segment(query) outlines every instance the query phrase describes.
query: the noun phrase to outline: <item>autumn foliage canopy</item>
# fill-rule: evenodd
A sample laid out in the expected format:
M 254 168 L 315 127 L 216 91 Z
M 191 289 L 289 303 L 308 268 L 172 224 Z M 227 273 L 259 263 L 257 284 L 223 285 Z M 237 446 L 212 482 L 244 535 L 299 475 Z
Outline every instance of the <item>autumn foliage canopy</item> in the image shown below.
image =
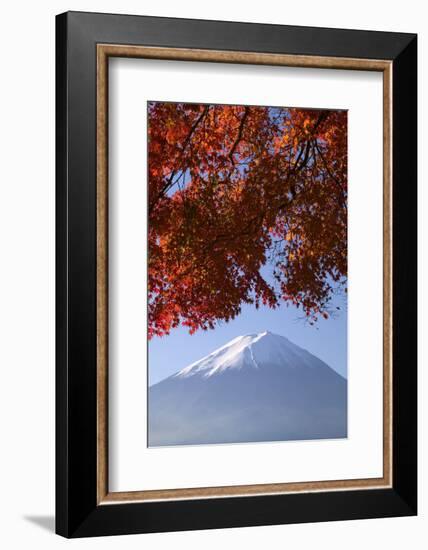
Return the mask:
M 167 335 L 174 326 L 185 325 L 191 332 L 214 327 L 217 322 L 230 320 L 240 313 L 243 304 L 265 305 L 275 308 L 284 302 L 299 307 L 310 323 L 330 314 L 329 305 L 334 292 L 346 289 L 347 263 L 347 112 L 341 111 L 152 102 L 148 106 L 149 165 L 149 262 L 148 275 L 149 309 L 149 337 Z

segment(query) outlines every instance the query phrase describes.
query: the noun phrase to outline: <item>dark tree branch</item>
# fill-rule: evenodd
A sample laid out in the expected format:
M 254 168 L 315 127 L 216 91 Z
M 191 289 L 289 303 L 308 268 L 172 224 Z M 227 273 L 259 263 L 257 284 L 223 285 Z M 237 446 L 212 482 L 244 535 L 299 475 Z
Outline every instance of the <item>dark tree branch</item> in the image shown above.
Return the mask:
M 192 126 L 188 135 L 185 140 L 182 148 L 182 152 L 184 152 L 187 146 L 190 142 L 193 135 L 196 129 L 202 120 L 207 114 L 209 110 L 210 105 L 206 105 L 201 113 Z
M 246 120 L 248 116 L 248 107 L 245 107 L 243 116 L 242 117 L 239 125 L 238 132 L 237 136 L 229 153 L 229 157 L 233 165 L 235 164 L 233 157 L 233 156 L 238 145 L 242 138 L 243 131 Z
M 346 206 L 344 197 L 342 196 L 344 192 L 343 189 L 341 182 L 337 179 L 331 171 L 326 160 L 319 147 L 316 143 L 315 147 L 326 169 L 328 174 L 333 181 L 334 181 L 340 192 L 339 199 L 340 205 L 343 209 Z
M 207 114 L 210 106 L 206 105 L 196 120 L 193 124 L 185 140 L 181 149 L 181 154 L 183 154 L 189 144 L 194 133 L 199 125 L 203 119 Z M 179 169 L 177 169 L 172 171 L 166 183 L 162 188 L 154 200 L 150 205 L 149 210 L 151 211 L 161 198 L 165 195 L 175 182 L 173 182 L 173 178 Z

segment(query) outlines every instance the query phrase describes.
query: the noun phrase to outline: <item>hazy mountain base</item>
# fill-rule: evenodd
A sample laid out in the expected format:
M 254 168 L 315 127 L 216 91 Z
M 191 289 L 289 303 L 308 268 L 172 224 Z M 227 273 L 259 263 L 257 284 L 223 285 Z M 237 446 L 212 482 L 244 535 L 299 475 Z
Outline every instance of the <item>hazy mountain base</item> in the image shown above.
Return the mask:
M 214 376 L 171 377 L 149 388 L 149 413 L 148 446 L 158 446 L 233 443 L 342 438 L 347 437 L 347 381 L 317 358 L 308 354 L 312 359 L 313 366 L 264 364 L 261 368 L 228 369 Z

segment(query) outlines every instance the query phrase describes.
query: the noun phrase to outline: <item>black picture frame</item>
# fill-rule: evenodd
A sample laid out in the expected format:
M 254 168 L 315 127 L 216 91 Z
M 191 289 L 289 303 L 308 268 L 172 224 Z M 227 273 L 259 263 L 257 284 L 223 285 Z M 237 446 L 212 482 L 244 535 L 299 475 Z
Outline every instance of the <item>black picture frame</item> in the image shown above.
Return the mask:
M 164 18 L 73 12 L 67 12 L 56 17 L 56 409 L 56 533 L 66 537 L 76 537 L 340 520 L 415 515 L 417 511 L 417 322 L 417 192 L 416 188 L 417 170 L 417 35 L 409 34 Z M 221 498 L 97 504 L 97 412 L 96 217 L 97 126 L 96 111 L 96 47 L 99 43 L 162 47 L 340 57 L 371 60 L 388 60 L 392 62 L 392 136 L 392 207 L 392 256 L 393 265 L 392 320 L 393 479 L 391 488 L 329 491 Z

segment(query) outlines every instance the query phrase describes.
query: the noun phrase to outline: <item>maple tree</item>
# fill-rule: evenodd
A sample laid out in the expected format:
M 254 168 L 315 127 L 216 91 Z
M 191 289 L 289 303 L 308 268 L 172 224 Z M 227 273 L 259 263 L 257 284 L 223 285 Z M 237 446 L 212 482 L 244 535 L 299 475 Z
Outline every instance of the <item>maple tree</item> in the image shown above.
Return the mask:
M 165 335 L 180 324 L 189 327 L 191 334 L 198 329 L 213 328 L 218 321 L 229 321 L 240 313 L 242 304 L 266 305 L 274 308 L 285 302 L 300 308 L 311 324 L 321 316 L 328 317 L 331 298 L 337 290 L 346 290 L 347 262 L 347 113 L 343 111 L 296 109 L 269 107 L 151 102 L 148 106 L 149 222 L 148 229 L 149 251 L 148 279 L 149 337 Z

